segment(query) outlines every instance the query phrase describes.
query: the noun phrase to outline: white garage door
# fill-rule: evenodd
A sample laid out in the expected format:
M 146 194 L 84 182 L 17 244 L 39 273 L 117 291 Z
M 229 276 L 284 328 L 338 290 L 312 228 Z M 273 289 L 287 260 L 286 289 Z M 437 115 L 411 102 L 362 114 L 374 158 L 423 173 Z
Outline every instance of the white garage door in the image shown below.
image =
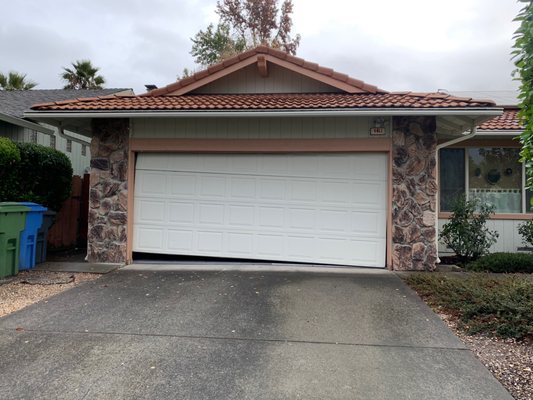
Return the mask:
M 167 154 L 140 154 L 137 158 L 134 213 L 134 252 L 241 258 L 378 267 L 385 267 L 386 235 L 386 219 L 387 157 L 383 154 L 352 154 L 255 154 L 251 155 Z

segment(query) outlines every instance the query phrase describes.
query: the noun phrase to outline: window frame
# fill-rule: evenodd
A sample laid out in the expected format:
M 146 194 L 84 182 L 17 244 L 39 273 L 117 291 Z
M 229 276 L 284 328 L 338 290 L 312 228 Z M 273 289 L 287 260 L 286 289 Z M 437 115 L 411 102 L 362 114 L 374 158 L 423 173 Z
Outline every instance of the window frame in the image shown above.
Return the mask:
M 509 143 L 510 144 L 494 144 L 487 142 L 486 144 L 479 142 L 479 143 L 467 145 L 456 145 L 439 149 L 439 166 L 441 161 L 441 151 L 445 149 L 463 149 L 465 158 L 464 163 L 465 184 L 464 193 L 466 200 L 470 200 L 469 191 L 469 149 L 488 148 L 507 148 L 512 149 L 521 148 L 518 145 Z M 494 217 L 501 219 L 505 217 L 509 217 L 508 219 L 520 219 L 514 217 L 521 217 L 521 219 L 533 219 L 533 210 L 530 212 L 527 211 L 526 207 L 527 198 L 526 193 L 527 189 L 526 187 L 525 164 L 521 161 L 521 200 L 521 212 L 509 213 L 495 212 Z M 439 194 L 438 209 L 439 218 L 446 218 L 452 213 L 448 211 L 441 211 L 441 191 L 440 184 L 441 180 L 440 167 L 438 168 L 439 178 Z

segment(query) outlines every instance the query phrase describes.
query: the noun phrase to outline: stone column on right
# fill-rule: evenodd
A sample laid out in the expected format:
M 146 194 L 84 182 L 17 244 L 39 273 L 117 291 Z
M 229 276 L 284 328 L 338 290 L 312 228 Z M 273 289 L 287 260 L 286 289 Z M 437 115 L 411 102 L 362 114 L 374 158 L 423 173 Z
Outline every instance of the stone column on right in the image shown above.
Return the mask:
M 392 269 L 397 270 L 434 270 L 438 255 L 435 241 L 436 237 L 436 200 L 437 196 L 436 165 L 436 117 L 394 117 L 393 121 L 392 146 L 392 253 Z

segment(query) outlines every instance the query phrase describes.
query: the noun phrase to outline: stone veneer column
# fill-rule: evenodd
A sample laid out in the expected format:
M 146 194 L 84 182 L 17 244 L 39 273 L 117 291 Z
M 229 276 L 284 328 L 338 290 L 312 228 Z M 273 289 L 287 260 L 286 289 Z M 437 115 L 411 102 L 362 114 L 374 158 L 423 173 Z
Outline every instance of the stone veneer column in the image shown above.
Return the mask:
M 434 270 L 437 257 L 437 249 L 435 244 L 436 232 L 435 224 L 436 220 L 436 196 L 437 192 L 436 173 L 436 117 L 394 117 L 393 122 L 393 178 L 392 208 L 393 270 Z
M 93 262 L 122 263 L 126 261 L 127 223 L 127 196 L 128 184 L 127 180 L 129 129 L 129 121 L 125 119 L 95 119 L 92 124 L 91 161 L 88 230 L 88 261 Z

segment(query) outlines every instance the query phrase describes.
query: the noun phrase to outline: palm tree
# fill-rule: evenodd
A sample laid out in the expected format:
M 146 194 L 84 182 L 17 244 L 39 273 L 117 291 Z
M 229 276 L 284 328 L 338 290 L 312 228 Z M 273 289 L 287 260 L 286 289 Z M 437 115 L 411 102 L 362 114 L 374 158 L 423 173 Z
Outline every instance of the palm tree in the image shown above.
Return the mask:
M 38 84 L 35 82 L 30 80 L 26 80 L 26 74 L 22 74 L 14 71 L 10 71 L 7 75 L 0 73 L 0 89 L 8 91 L 21 90 L 29 90 L 35 87 Z
M 74 68 L 69 68 L 63 67 L 64 72 L 61 74 L 61 78 L 66 82 L 64 89 L 102 89 L 105 79 L 100 75 L 96 75 L 100 68 L 93 67 L 90 60 L 78 60 L 70 65 Z

